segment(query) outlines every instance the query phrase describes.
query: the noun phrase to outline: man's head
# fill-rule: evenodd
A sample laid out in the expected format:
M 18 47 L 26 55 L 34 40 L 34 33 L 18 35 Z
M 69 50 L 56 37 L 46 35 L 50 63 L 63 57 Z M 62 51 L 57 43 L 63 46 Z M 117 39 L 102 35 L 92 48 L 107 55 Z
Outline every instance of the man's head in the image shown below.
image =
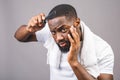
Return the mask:
M 49 15 L 48 20 L 58 17 L 62 16 L 66 16 L 67 19 L 70 19 L 74 17 L 75 18 L 77 18 L 77 14 L 75 8 L 70 5 L 66 4 L 60 4 L 62 5 L 58 5 L 53 8 L 50 12 L 49 11 L 48 17 Z
M 52 34 L 55 41 L 59 47 L 62 52 L 68 52 L 70 47 L 70 41 L 68 39 L 68 34 L 71 34 L 70 31 L 71 26 L 74 26 L 77 30 L 78 33 L 80 33 L 80 28 L 79 23 L 80 25 L 80 20 L 77 16 L 76 10 L 70 5 L 66 4 L 62 4 L 60 5 L 59 5 L 53 8 L 50 12 L 48 16 L 50 16 L 46 19 L 48 20 L 48 24 L 50 28 L 50 30 Z

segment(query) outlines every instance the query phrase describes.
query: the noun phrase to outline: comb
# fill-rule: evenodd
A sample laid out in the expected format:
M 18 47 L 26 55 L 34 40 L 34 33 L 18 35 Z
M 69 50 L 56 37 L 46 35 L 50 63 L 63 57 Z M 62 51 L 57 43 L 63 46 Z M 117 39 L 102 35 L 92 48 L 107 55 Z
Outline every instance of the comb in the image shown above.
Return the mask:
M 47 16 L 43 22 L 45 25 L 47 20 L 47 19 L 51 19 L 52 18 L 56 15 L 56 11 L 51 12 L 48 16 Z

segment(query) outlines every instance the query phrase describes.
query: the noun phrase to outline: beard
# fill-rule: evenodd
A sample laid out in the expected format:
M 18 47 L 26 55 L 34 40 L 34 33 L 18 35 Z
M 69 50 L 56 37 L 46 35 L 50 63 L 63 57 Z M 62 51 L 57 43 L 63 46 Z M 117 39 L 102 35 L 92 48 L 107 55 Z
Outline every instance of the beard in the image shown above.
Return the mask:
M 57 44 L 61 52 L 65 53 L 69 51 L 70 47 L 70 41 L 66 40 L 60 40 Z M 63 46 L 60 46 L 60 43 L 65 43 L 67 45 Z

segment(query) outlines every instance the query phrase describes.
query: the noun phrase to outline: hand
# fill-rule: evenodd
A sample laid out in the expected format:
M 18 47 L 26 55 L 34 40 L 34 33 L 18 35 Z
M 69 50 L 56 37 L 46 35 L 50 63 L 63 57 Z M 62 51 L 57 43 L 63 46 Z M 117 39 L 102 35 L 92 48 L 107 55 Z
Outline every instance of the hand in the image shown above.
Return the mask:
M 73 62 L 78 61 L 78 56 L 80 49 L 80 44 L 81 46 L 80 40 L 80 36 L 77 31 L 75 27 L 72 26 L 70 29 L 71 36 L 70 34 L 68 34 L 68 38 L 71 44 L 70 49 L 68 55 L 68 56 L 67 60 L 68 58 L 68 62 Z
M 26 26 L 26 30 L 32 33 L 42 29 L 45 25 L 46 24 L 42 22 L 45 20 L 45 15 L 42 13 L 36 16 L 32 17 L 28 23 L 27 28 Z

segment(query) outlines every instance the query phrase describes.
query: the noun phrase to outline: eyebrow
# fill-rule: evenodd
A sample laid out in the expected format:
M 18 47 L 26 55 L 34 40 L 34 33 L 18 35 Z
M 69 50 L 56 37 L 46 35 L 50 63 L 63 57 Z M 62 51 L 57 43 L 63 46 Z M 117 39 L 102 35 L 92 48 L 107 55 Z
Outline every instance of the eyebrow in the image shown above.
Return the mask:
M 49 30 L 52 32 L 57 30 L 64 29 L 69 29 L 70 26 L 68 25 L 63 25 L 65 24 L 61 25 L 52 29 L 53 30 Z M 64 26 L 68 26 L 66 27 L 64 28 Z
M 57 29 L 62 28 L 65 26 L 65 28 L 71 27 L 67 25 L 62 25 L 58 27 L 57 28 Z
M 66 25 L 62 25 L 56 28 L 59 29 L 64 28 L 62 27 Z

